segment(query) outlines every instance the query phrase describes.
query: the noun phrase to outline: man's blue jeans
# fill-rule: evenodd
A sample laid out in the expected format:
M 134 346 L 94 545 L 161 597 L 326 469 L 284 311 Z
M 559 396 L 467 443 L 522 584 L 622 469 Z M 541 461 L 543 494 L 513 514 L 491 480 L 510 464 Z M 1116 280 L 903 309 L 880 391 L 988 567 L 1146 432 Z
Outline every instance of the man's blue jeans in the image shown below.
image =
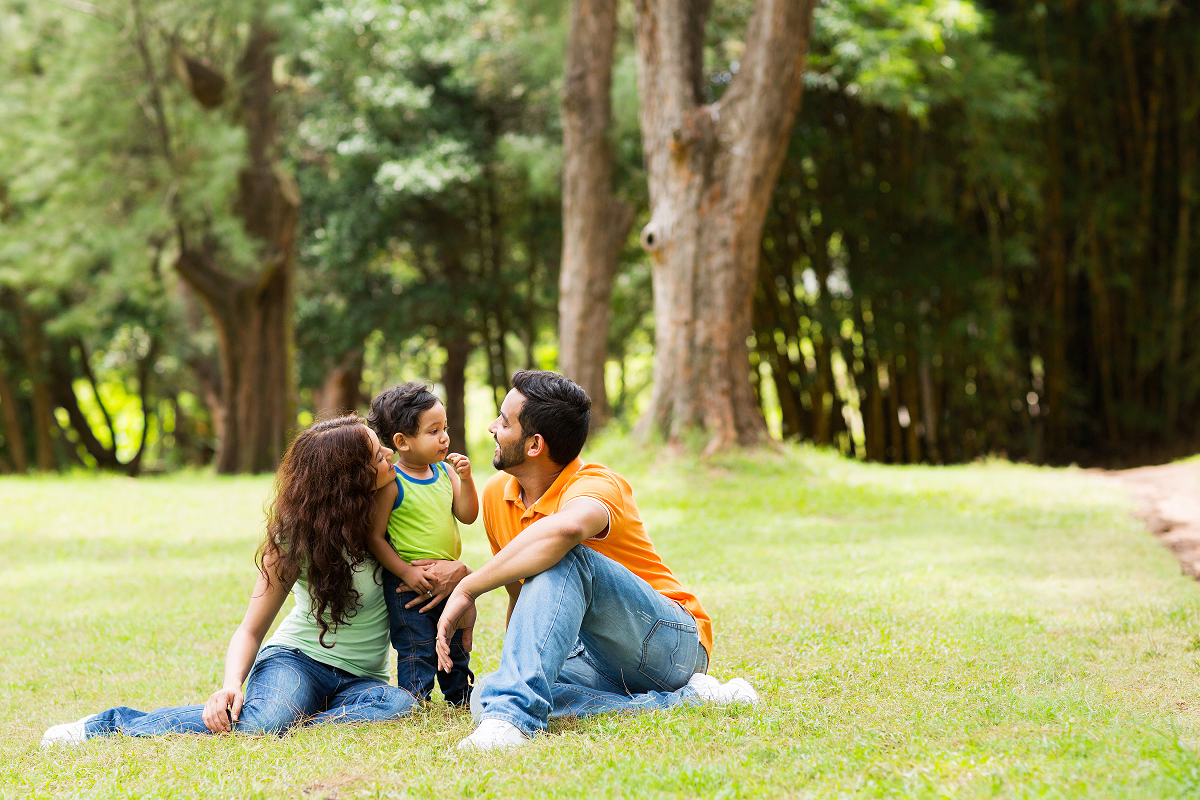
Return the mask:
M 666 598 L 622 565 L 581 544 L 568 552 L 554 567 L 525 580 L 505 633 L 500 668 L 479 683 L 472 697 L 472 713 L 478 719 L 503 719 L 530 735 L 546 729 L 549 717 L 587 716 L 605 712 L 650 710 L 700 702 L 694 690 L 686 686 L 693 673 L 707 670 L 707 654 L 700 643 L 694 618 L 680 605 Z
M 242 711 L 234 730 L 246 733 L 282 733 L 295 726 L 329 723 L 358 723 L 396 719 L 409 713 L 417 702 L 409 693 L 374 678 L 356 676 L 344 670 L 317 662 L 298 650 L 274 646 L 262 650 L 249 674 Z M 85 723 L 85 736 L 89 738 L 119 733 L 131 736 L 153 736 L 176 733 L 209 734 L 202 717 L 204 705 L 188 705 L 143 712 L 125 707 L 116 707 L 100 713 Z

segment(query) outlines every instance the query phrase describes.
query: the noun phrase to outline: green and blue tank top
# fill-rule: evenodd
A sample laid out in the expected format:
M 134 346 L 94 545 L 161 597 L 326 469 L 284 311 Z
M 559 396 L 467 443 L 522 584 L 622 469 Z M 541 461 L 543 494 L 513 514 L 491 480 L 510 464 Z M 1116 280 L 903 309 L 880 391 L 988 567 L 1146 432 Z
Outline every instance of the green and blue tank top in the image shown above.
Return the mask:
M 391 544 L 401 558 L 409 562 L 420 559 L 457 560 L 461 554 L 461 542 L 456 520 L 453 514 L 453 487 L 446 463 L 432 464 L 433 476 L 427 479 L 412 478 L 394 466 L 399 492 L 388 521 L 387 533 Z

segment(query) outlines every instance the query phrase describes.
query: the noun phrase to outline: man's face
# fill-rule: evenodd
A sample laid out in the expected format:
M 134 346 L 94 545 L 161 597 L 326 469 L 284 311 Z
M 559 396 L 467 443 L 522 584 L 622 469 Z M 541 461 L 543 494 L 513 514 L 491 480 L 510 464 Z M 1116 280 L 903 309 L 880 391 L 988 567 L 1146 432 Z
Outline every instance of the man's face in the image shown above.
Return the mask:
M 506 396 L 501 405 L 500 414 L 488 428 L 496 443 L 493 459 L 493 467 L 498 470 L 505 470 L 523 463 L 526 459 L 525 446 L 528 437 L 523 435 L 518 418 L 525 401 L 525 397 L 513 388 Z

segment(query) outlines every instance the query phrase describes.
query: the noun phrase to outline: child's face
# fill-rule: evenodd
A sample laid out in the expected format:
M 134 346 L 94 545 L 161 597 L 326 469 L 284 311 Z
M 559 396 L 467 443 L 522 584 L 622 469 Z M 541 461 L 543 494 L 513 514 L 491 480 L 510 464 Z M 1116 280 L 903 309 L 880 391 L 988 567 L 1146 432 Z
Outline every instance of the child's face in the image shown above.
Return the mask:
M 372 444 L 372 465 L 376 473 L 376 481 L 375 488 L 380 488 L 395 478 L 391 459 L 395 452 L 382 445 L 374 431 L 367 427 L 368 434 Z
M 447 418 L 444 406 L 439 402 L 420 414 L 418 430 L 414 435 L 396 434 L 394 441 L 405 462 L 417 465 L 433 464 L 444 460 L 449 451 L 449 440 Z

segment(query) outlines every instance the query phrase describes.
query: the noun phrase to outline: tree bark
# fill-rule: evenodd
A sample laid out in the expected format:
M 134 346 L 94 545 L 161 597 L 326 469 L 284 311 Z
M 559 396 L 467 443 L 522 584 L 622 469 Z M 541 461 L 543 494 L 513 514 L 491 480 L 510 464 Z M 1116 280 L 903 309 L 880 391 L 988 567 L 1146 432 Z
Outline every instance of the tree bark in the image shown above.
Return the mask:
M 1196 103 L 1192 100 L 1198 81 L 1193 81 L 1185 58 L 1179 54 L 1175 61 L 1175 79 L 1178 85 L 1178 108 L 1177 133 L 1179 168 L 1178 190 L 1179 204 L 1175 253 L 1169 300 L 1169 314 L 1166 339 L 1164 380 L 1166 428 L 1168 435 L 1174 434 L 1179 417 L 1179 391 L 1182 380 L 1181 358 L 1189 289 L 1188 275 L 1190 258 L 1190 227 L 1192 207 L 1194 203 L 1194 175 L 1197 158 L 1196 138 L 1193 132 L 1198 110 Z
M 455 331 L 443 343 L 447 353 L 447 359 L 443 368 L 441 380 L 446 392 L 446 407 L 452 451 L 469 456 L 466 429 L 466 378 L 465 373 L 471 349 L 470 335 L 465 331 Z
M 9 459 L 15 472 L 23 473 L 28 470 L 28 459 L 25 441 L 21 426 L 16 390 L 7 372 L 3 359 L 0 359 L 0 414 L 3 418 L 5 436 L 8 446 Z
M 740 68 L 720 101 L 704 106 L 701 97 L 703 37 L 707 0 L 637 0 L 637 22 L 640 116 L 652 216 L 640 239 L 653 260 L 656 328 L 655 386 L 645 422 L 675 441 L 689 428 L 703 428 L 710 436 L 706 454 L 733 444 L 754 445 L 766 439 L 766 426 L 750 385 L 747 339 L 751 331 L 751 310 L 765 213 L 782 164 L 800 97 L 813 9 L 813 0 L 759 0 L 749 21 Z
M 361 350 L 354 350 L 344 355 L 339 363 L 328 372 L 321 386 L 317 391 L 317 419 L 329 419 L 356 411 L 362 400 L 361 384 L 363 369 L 363 354 Z
M 616 30 L 616 0 L 572 0 L 562 95 L 563 155 L 563 243 L 559 293 L 559 369 L 578 384 L 591 396 L 593 425 L 603 424 L 611 414 L 604 383 L 612 281 L 617 269 L 620 252 L 634 221 L 634 207 L 614 197 L 611 191 L 612 154 L 608 139 L 611 117 L 611 79 Z
M 54 454 L 51 429 L 55 424 L 52 414 L 52 400 L 45 359 L 46 349 L 40 321 L 18 300 L 18 311 L 21 329 L 21 338 L 26 370 L 32 385 L 31 400 L 34 434 L 36 467 L 40 471 L 54 471 L 58 464 Z
M 293 315 L 294 231 L 300 200 L 294 181 L 282 168 L 275 153 L 277 117 L 274 101 L 277 88 L 272 75 L 277 36 L 259 20 L 252 25 L 247 43 L 237 67 L 237 84 L 242 90 L 239 106 L 240 121 L 247 134 L 247 163 L 241 171 L 235 209 L 247 233 L 260 243 L 260 272 L 248 278 L 236 278 L 219 268 L 217 246 L 206 233 L 193 238 L 180 226 L 180 253 L 175 263 L 180 275 L 202 300 L 217 329 L 220 358 L 220 403 L 216 425 L 221 434 L 215 461 L 218 473 L 271 471 L 277 466 L 286 446 L 287 431 L 295 421 Z

